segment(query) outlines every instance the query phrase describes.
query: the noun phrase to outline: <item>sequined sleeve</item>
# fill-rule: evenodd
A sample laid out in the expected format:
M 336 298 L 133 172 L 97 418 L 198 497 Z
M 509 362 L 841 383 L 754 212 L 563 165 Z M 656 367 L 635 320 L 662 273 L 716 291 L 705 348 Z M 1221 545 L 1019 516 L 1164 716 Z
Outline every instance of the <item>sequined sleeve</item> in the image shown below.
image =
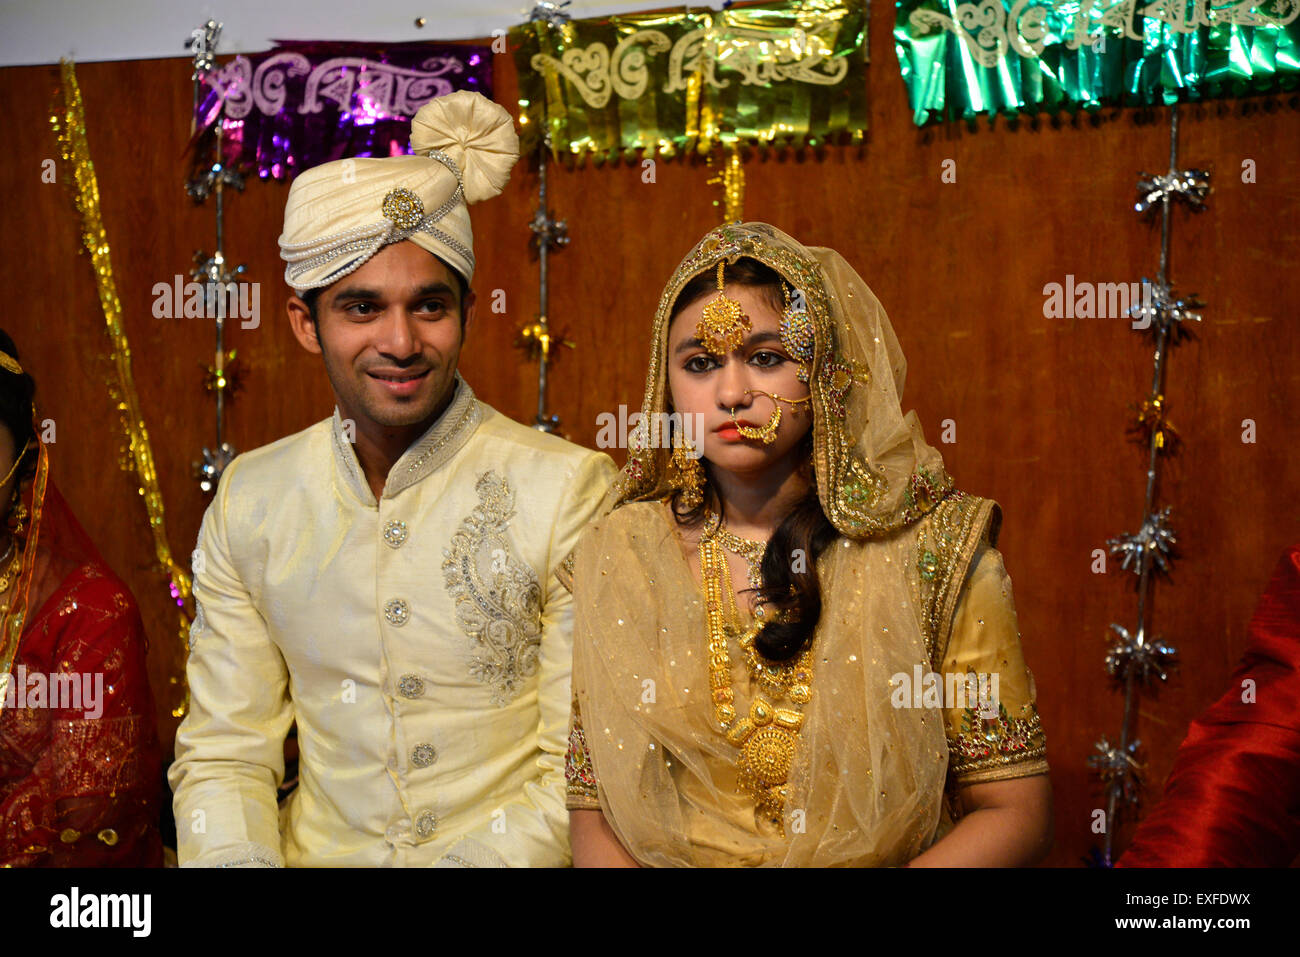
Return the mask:
M 946 688 L 949 676 L 953 676 L 951 697 L 945 689 L 945 712 L 950 774 L 958 786 L 1047 773 L 1046 741 L 1037 710 L 1034 678 L 1024 662 L 1011 583 L 999 551 L 983 545 L 971 561 L 972 570 L 959 597 L 942 670 Z
M 590 753 L 587 746 L 578 703 L 576 697 L 572 701 L 569 739 L 565 765 L 566 787 L 566 806 L 568 810 L 599 810 L 598 785 Z

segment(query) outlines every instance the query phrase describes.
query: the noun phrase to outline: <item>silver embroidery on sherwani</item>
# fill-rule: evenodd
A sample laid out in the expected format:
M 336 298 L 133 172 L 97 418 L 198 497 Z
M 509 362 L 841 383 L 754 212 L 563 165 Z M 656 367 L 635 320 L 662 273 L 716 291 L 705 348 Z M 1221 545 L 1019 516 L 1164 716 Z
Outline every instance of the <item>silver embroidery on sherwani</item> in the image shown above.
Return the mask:
M 206 629 L 206 621 L 203 608 L 201 603 L 197 596 L 194 597 L 195 610 L 195 614 L 190 626 L 188 640 L 188 649 L 192 651 L 198 638 Z
M 505 480 L 494 471 L 487 471 L 475 483 L 480 504 L 465 518 L 452 538 L 451 547 L 445 550 L 443 567 L 446 587 L 455 601 L 457 623 L 475 643 L 469 670 L 472 676 L 492 688 L 494 703 L 503 707 L 517 696 L 523 683 L 537 672 L 541 638 L 541 588 L 535 570 L 517 557 L 508 536 L 508 522 L 514 515 L 514 494 Z

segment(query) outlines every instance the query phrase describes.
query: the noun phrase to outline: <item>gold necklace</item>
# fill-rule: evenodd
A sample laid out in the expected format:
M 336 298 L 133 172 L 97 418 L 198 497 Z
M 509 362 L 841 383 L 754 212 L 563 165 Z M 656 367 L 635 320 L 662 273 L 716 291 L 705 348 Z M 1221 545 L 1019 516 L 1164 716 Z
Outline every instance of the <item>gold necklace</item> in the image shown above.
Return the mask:
M 762 658 L 753 643 L 765 617 L 763 604 L 755 604 L 754 613 L 761 620 L 755 626 L 738 631 L 737 638 L 751 675 L 762 684 L 764 691 L 775 697 L 789 697 L 792 702 L 802 705 L 808 702 L 811 693 L 809 688 L 811 653 L 807 648 L 797 661 L 774 664 Z M 714 537 L 729 551 L 746 559 L 749 570 L 749 585 L 755 589 L 762 588 L 761 563 L 768 543 L 741 538 L 721 525 L 721 516 L 710 508 L 706 512 L 705 535 Z
M 802 705 L 807 704 L 811 697 L 811 675 L 812 651 L 807 646 L 794 661 L 775 664 L 763 658 L 753 645 L 758 629 L 746 630 L 738 637 L 749 671 L 765 692 L 775 699 L 785 697 L 795 704 Z
M 728 550 L 744 558 L 748 567 L 748 580 L 751 587 L 757 589 L 762 587 L 761 565 L 768 543 L 741 538 L 721 525 L 721 516 L 710 508 L 706 514 L 705 535 L 715 537 Z
M 706 604 L 711 699 L 718 728 L 730 743 L 740 750 L 737 765 L 738 790 L 754 795 L 757 811 L 766 815 L 784 833 L 784 808 L 789 794 L 787 782 L 804 716 L 799 710 L 775 707 L 757 693 L 745 718 L 738 717 L 730 674 L 729 635 L 740 635 L 739 617 L 730 583 L 730 570 L 721 544 L 715 534 L 704 534 L 698 544 Z M 810 651 L 806 648 L 793 670 L 800 670 L 805 701 L 810 698 L 811 662 Z

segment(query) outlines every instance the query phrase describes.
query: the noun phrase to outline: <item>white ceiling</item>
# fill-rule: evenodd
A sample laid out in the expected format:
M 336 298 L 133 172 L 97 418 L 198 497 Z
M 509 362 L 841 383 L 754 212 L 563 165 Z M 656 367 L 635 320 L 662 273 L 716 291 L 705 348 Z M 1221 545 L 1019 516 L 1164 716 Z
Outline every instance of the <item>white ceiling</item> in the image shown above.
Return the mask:
M 505 30 L 527 19 L 533 4 L 530 0 L 375 0 L 349 3 L 312 0 L 71 0 L 0 0 L 0 66 L 53 63 L 66 55 L 78 62 L 188 56 L 189 34 L 212 17 L 224 25 L 216 54 L 250 53 L 269 49 L 273 39 L 299 40 L 430 41 L 492 37 L 493 30 Z M 593 0 L 573 0 L 565 9 L 574 19 L 672 7 L 672 0 L 612 3 Z M 414 24 L 419 16 L 427 20 L 422 29 Z

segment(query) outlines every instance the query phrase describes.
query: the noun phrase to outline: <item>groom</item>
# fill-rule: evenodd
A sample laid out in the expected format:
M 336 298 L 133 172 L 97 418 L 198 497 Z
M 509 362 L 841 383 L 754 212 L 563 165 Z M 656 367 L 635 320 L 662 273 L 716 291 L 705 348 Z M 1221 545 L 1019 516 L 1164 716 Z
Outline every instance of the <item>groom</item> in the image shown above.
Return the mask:
M 477 93 L 459 92 L 430 101 L 412 122 L 412 156 L 335 161 L 302 173 L 290 188 L 280 245 L 290 286 L 289 321 L 301 345 L 321 357 L 338 405 L 333 417 L 232 461 L 203 520 L 195 560 L 195 617 L 190 634 L 190 709 L 178 732 L 171 781 L 182 866 L 562 866 L 570 861 L 563 771 L 570 698 L 572 600 L 556 574 L 615 474 L 610 459 L 516 423 L 480 401 L 456 369 L 466 330 L 474 315 L 472 235 L 467 205 L 499 194 L 519 153 L 510 114 Z M 300 755 L 299 785 L 279 807 L 285 734 L 296 720 Z

